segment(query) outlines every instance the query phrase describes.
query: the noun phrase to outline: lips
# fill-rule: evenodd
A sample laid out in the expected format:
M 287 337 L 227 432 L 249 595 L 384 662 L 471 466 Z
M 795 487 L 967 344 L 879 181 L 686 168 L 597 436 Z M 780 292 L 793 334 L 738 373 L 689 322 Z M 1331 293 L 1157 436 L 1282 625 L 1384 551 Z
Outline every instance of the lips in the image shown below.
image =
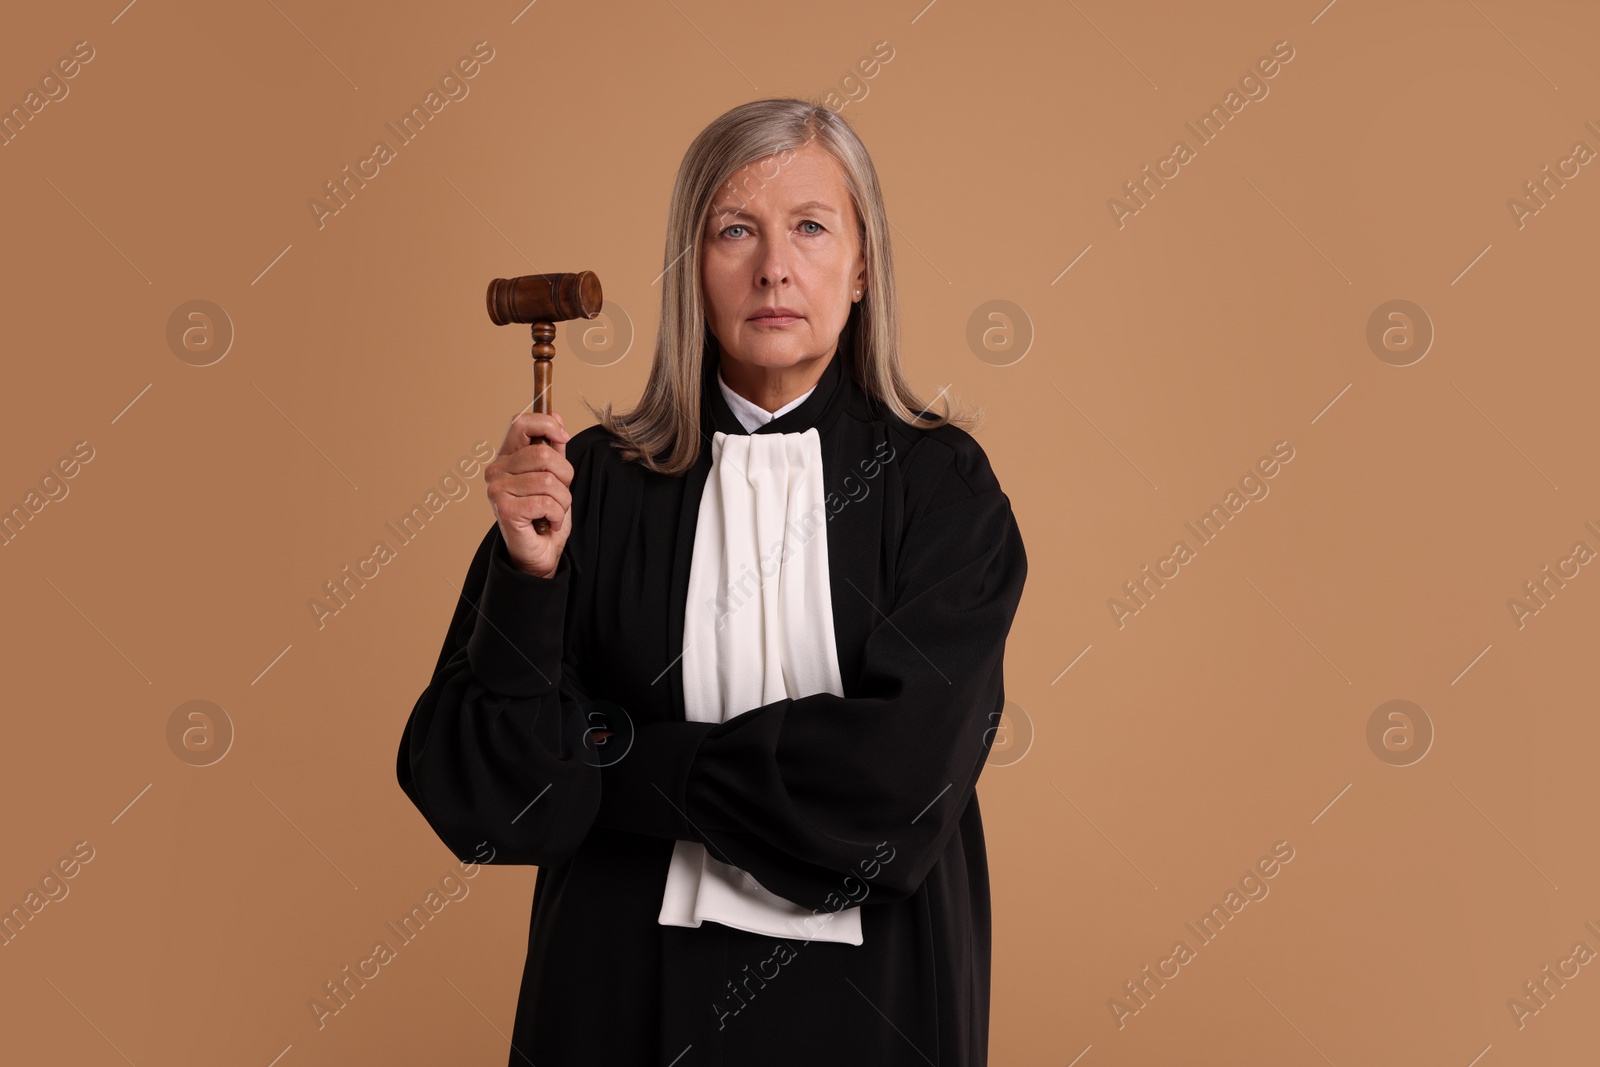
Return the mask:
M 764 308 L 756 314 L 750 317 L 750 321 L 758 322 L 770 320 L 780 321 L 803 318 L 796 310 L 782 306 L 776 307 Z

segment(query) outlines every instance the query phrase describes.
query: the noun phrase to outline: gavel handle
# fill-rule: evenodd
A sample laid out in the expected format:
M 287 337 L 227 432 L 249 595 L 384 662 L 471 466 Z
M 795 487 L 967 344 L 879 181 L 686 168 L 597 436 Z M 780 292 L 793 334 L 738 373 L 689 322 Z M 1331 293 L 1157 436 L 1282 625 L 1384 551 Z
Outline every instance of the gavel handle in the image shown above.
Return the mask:
M 548 535 L 550 528 L 550 524 L 548 519 L 543 517 L 538 517 L 533 520 L 532 525 L 535 531 L 541 535 Z M 530 443 L 539 444 L 537 443 L 552 444 L 547 437 L 542 436 L 532 439 Z
M 534 398 L 531 408 L 534 413 L 551 414 L 554 344 L 556 329 L 554 322 L 541 321 L 531 324 Z M 550 528 L 549 520 L 542 517 L 534 520 L 533 529 L 541 535 L 548 535 Z M 547 437 L 541 436 L 533 442 L 553 445 Z

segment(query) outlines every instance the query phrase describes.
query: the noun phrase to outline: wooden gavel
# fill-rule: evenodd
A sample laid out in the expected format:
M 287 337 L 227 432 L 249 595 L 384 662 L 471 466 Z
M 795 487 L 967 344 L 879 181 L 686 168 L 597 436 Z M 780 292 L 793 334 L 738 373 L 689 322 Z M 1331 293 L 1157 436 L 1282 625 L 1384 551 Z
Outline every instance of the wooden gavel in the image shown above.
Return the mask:
M 551 391 L 556 323 L 576 318 L 592 319 L 598 315 L 603 305 L 601 285 L 593 271 L 573 273 L 536 274 L 507 279 L 498 277 L 489 283 L 486 296 L 489 317 L 494 324 L 531 323 L 534 386 L 533 413 L 551 414 Z M 538 517 L 532 525 L 539 534 L 549 533 L 549 520 Z M 534 441 L 548 443 L 548 438 L 540 437 Z

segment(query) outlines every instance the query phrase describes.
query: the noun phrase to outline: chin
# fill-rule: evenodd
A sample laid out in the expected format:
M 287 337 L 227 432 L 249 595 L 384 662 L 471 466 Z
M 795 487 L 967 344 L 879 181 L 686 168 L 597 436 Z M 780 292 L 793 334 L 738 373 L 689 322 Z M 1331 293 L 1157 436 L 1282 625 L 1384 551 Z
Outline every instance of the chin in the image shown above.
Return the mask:
M 723 351 L 724 357 L 748 364 L 771 368 L 782 368 L 794 366 L 811 358 L 805 351 L 790 343 L 780 344 L 757 344 L 747 348 L 741 353 L 735 354 Z

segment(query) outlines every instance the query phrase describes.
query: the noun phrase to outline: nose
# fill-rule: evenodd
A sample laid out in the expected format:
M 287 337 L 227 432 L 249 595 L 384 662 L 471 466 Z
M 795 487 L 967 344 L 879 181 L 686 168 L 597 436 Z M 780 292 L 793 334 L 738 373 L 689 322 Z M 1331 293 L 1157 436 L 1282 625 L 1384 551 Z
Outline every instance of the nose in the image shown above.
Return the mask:
M 790 250 L 786 242 L 780 239 L 768 240 L 763 238 L 762 252 L 758 266 L 758 285 L 763 288 L 781 286 L 791 281 L 788 264 L 788 254 Z

